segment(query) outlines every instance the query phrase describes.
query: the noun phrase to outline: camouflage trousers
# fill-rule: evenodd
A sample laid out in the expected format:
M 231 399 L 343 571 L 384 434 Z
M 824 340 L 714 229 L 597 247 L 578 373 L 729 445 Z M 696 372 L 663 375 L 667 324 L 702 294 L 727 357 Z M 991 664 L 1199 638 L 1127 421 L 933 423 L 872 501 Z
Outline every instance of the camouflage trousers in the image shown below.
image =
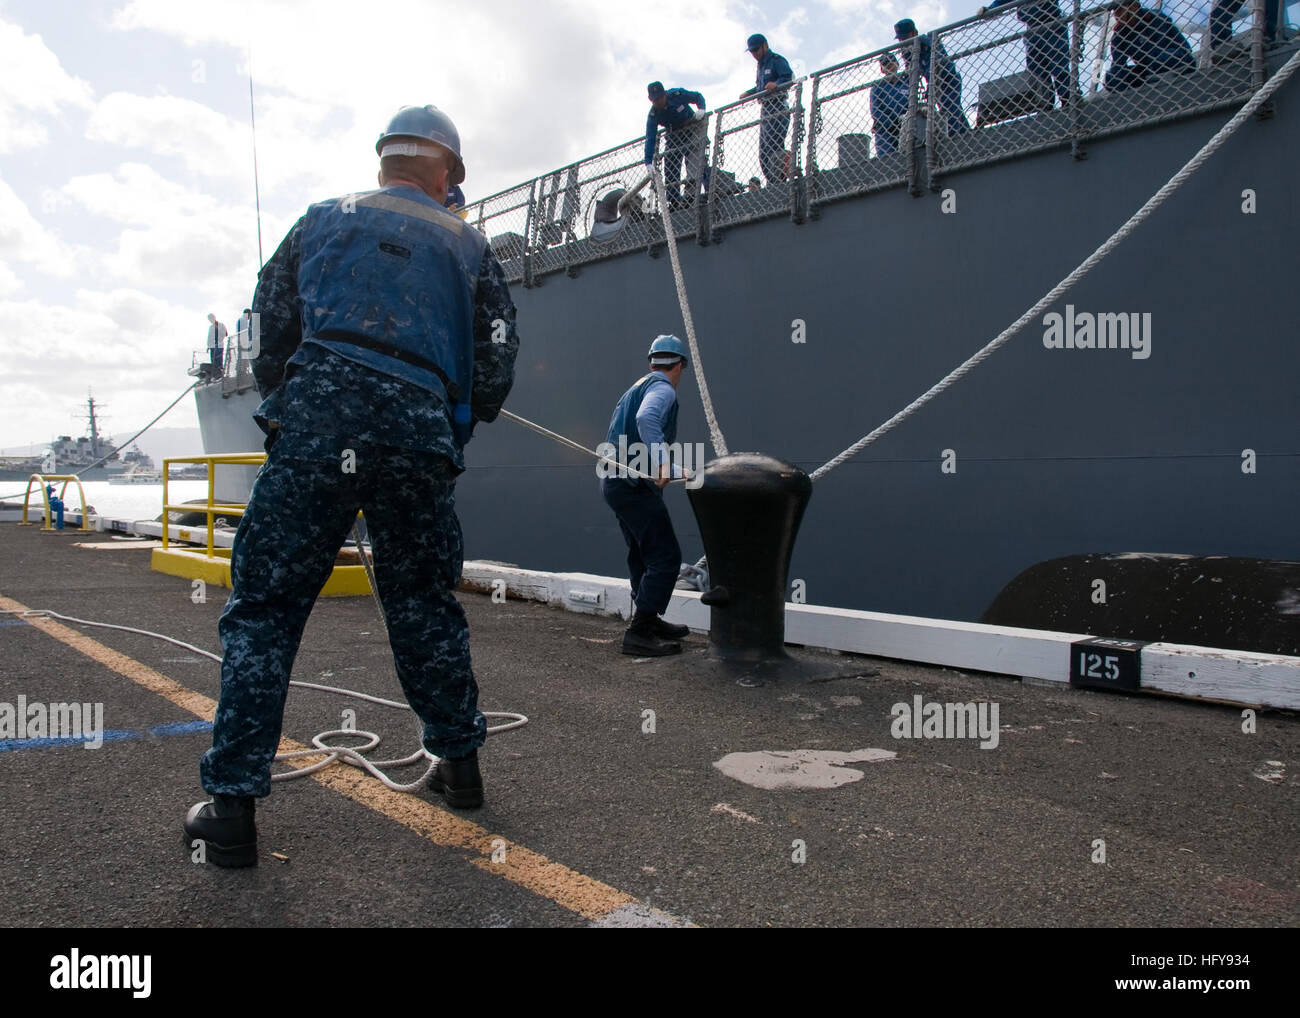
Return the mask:
M 487 723 L 477 707 L 477 687 L 471 668 L 467 621 L 454 593 L 462 568 L 462 535 L 454 507 L 455 470 L 444 456 L 329 437 L 286 433 L 275 443 L 258 477 L 235 539 L 231 563 L 233 590 L 218 624 L 223 650 L 221 694 L 213 732 L 213 745 L 200 762 L 203 788 L 210 794 L 264 796 L 270 793 L 270 768 L 279 742 L 291 670 L 310 610 L 360 509 L 364 512 L 396 669 L 404 694 L 424 725 L 424 748 L 440 757 L 462 757 L 484 743 Z M 355 472 L 347 472 L 349 450 L 354 457 Z

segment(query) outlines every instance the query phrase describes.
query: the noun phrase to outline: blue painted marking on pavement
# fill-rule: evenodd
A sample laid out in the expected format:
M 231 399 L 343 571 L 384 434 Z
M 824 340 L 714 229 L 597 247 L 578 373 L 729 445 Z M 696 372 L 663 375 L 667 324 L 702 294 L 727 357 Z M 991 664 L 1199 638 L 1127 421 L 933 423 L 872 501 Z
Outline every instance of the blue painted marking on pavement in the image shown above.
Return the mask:
M 148 734 L 152 736 L 162 736 L 177 735 L 211 731 L 214 723 L 202 720 L 192 720 L 194 721 L 177 722 L 162 724 L 149 729 Z
M 213 724 L 199 719 L 194 721 L 166 723 L 152 727 L 143 731 L 135 730 L 109 730 L 102 733 L 103 742 L 126 741 L 133 741 L 151 737 L 162 737 L 212 731 Z M 79 746 L 90 740 L 85 738 L 67 737 L 53 738 L 11 739 L 0 740 L 0 752 L 15 750 L 37 748 L 47 748 L 74 745 Z
M 0 627 L 17 626 L 29 626 L 32 624 L 26 620 L 16 619 L 8 619 L 4 620 L 0 620 Z

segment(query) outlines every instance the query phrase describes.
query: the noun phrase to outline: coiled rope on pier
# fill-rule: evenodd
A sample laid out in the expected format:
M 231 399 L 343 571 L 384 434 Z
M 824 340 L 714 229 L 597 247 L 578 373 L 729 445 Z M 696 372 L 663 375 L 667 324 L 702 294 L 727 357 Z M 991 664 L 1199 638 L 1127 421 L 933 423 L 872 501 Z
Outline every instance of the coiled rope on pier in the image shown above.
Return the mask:
M 999 335 L 902 410 L 813 472 L 809 477 L 815 482 L 851 458 L 913 415 L 937 396 L 962 379 L 1013 337 L 1026 325 L 1058 300 L 1140 226 L 1210 158 L 1278 89 L 1300 66 L 1300 52 L 1296 52 L 1278 71 L 1215 135 L 1138 210 L 1082 263 Z
M 326 753 L 326 759 L 305 767 L 273 775 L 271 781 L 285 781 L 305 776 L 332 764 L 337 760 L 364 769 L 393 791 L 412 792 L 423 787 L 439 761 L 422 747 L 406 757 L 389 760 L 370 760 L 362 754 L 380 745 L 380 735 L 363 729 L 336 729 L 322 732 L 312 737 L 311 742 L 316 748 L 280 753 L 274 758 L 278 761 Z M 163 634 L 143 629 L 76 618 L 46 609 L 0 610 L 0 614 L 11 614 L 21 618 L 47 617 L 86 626 L 123 631 L 164 641 L 220 663 L 220 656 L 189 643 Z M 291 679 L 289 685 L 341 695 L 392 708 L 411 711 L 409 704 L 344 688 Z M 406 784 L 394 782 L 379 768 L 400 766 L 416 763 L 422 759 L 430 762 L 421 778 Z M 524 714 L 509 712 L 483 712 L 486 718 L 510 719 L 505 723 L 487 727 L 487 735 L 496 735 L 526 725 L 529 719 Z M 325 740 L 337 737 L 365 738 L 366 744 L 351 747 L 328 744 Z

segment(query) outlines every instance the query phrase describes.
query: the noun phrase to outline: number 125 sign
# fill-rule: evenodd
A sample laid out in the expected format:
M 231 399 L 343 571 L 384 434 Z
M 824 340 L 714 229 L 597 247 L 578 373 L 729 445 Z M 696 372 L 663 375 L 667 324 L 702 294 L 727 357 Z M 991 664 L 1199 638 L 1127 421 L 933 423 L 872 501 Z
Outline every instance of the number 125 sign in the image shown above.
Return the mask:
M 1140 641 L 1106 638 L 1091 638 L 1071 645 L 1070 685 L 1101 689 L 1136 690 L 1140 688 L 1141 649 L 1148 643 Z

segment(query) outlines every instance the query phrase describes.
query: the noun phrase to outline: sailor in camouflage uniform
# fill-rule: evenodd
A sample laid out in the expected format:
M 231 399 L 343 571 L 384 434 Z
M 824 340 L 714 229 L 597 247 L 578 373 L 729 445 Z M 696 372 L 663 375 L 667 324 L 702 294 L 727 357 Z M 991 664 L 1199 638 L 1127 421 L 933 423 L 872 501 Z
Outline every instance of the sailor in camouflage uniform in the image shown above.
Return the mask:
M 501 266 L 482 235 L 442 207 L 449 188 L 465 179 L 456 128 L 435 106 L 401 109 L 378 142 L 380 190 L 312 205 L 261 271 L 254 301 L 253 373 L 263 400 L 254 416 L 267 433 L 268 455 L 237 533 L 231 560 L 233 591 L 218 625 L 225 657 L 212 746 L 201 762 L 201 783 L 214 800 L 192 807 L 184 825 L 187 842 L 202 838 L 209 861 L 236 866 L 256 863 L 255 797 L 267 796 L 292 666 L 308 614 L 360 509 L 364 513 L 396 668 L 405 696 L 425 725 L 423 745 L 441 760 L 429 783 L 457 808 L 481 805 L 483 788 L 475 754 L 487 734 L 470 660 L 466 618 L 454 595 L 462 567 L 461 531 L 454 507 L 455 477 L 465 469 L 462 449 L 477 422 L 495 420 L 511 387 L 518 344 L 513 306 Z

